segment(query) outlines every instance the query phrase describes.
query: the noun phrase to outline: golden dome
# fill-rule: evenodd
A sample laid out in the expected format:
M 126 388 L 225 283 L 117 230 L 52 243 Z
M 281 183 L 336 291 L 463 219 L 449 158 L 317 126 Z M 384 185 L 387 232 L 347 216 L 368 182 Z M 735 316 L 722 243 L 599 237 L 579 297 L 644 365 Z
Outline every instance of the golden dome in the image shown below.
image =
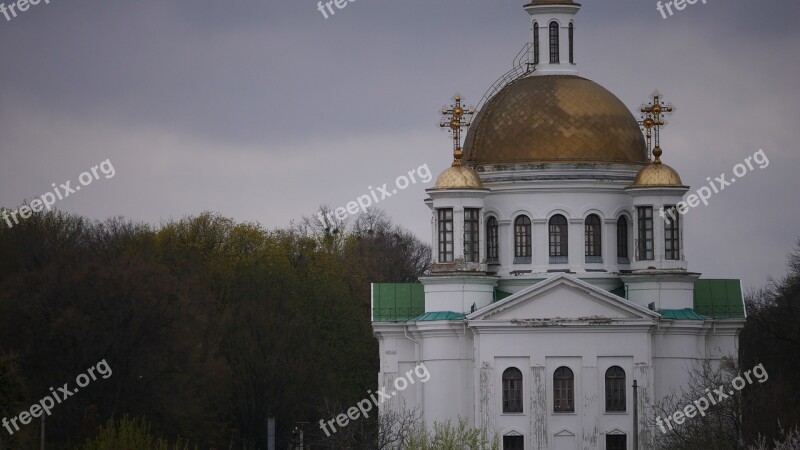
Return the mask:
M 437 179 L 434 189 L 485 189 L 477 173 L 471 168 L 460 165 L 453 165 L 441 173 Z
M 464 148 L 465 163 L 470 166 L 558 162 L 616 163 L 647 164 L 646 145 L 638 124 L 633 115 L 619 99 L 600 85 L 581 77 L 570 75 L 544 75 L 522 78 L 507 85 L 481 108 L 468 131 Z
M 654 151 L 655 160 L 640 170 L 635 179 L 632 187 L 684 187 L 679 175 L 674 169 L 660 161 L 661 149 L 657 146 Z

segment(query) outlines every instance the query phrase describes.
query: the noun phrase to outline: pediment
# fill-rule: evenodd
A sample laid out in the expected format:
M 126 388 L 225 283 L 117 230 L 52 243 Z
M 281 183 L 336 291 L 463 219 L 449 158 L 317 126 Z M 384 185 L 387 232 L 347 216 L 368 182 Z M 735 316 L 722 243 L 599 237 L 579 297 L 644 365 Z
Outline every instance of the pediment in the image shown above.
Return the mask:
M 593 321 L 598 322 L 631 319 L 648 319 L 657 318 L 658 314 L 572 276 L 565 274 L 559 274 L 540 282 L 467 316 L 471 320 L 504 320 L 541 321 L 558 320 Z

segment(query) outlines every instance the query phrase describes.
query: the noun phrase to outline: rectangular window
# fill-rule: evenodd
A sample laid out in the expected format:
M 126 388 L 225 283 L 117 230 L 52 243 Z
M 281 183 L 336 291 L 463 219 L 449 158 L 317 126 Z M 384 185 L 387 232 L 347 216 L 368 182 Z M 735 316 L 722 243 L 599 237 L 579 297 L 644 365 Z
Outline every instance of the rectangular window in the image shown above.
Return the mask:
M 453 262 L 454 255 L 453 251 L 454 249 L 453 218 L 453 209 L 438 209 L 438 235 L 439 263 Z
M 665 260 L 680 260 L 680 215 L 674 205 L 670 205 L 668 206 L 664 206 L 664 220 L 665 242 Z
M 653 208 L 650 206 L 642 206 L 637 208 L 638 229 L 637 249 L 638 251 L 637 260 L 654 260 L 654 253 L 653 214 Z
M 539 64 L 539 58 L 540 52 L 539 48 L 540 44 L 539 33 L 539 27 L 538 23 L 534 23 L 534 40 L 533 44 L 534 50 L 534 64 Z
M 503 450 L 524 450 L 524 436 L 503 436 Z
M 627 219 L 622 215 L 617 222 L 617 259 L 619 264 L 629 264 L 628 245 L 628 224 Z
M 470 208 L 466 208 L 464 212 L 464 254 L 466 262 L 479 262 L 479 209 Z
M 568 43 L 569 47 L 569 61 L 571 64 L 574 63 L 574 47 L 573 43 L 574 33 L 574 25 L 570 22 L 568 31 L 569 35 L 568 37 L 569 41 Z
M 606 435 L 606 450 L 627 450 L 627 439 L 626 435 Z

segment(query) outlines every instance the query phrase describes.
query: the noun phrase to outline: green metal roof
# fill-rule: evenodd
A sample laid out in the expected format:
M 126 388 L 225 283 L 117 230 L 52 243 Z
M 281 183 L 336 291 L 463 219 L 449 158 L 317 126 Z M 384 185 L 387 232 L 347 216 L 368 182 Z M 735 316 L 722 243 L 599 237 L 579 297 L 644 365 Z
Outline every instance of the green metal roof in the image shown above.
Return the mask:
M 372 283 L 372 322 L 402 322 L 421 315 L 425 312 L 424 293 L 424 286 L 420 283 Z
M 695 310 L 688 308 L 683 309 L 669 309 L 659 310 L 658 313 L 661 314 L 663 319 L 680 320 L 705 320 L 709 318 L 709 317 L 699 314 Z
M 626 298 L 626 292 L 625 285 L 623 284 L 618 287 L 610 290 L 609 292 L 617 296 L 622 298 Z
M 463 320 L 466 315 L 450 311 L 442 311 L 440 312 L 429 312 L 413 318 L 408 320 L 410 322 L 431 321 L 446 320 Z
M 513 294 L 511 293 L 497 289 L 495 289 L 494 292 L 494 298 L 492 303 L 500 301 L 509 296 Z
M 740 280 L 726 279 L 699 279 L 695 282 L 694 291 L 694 310 L 699 313 L 714 318 L 746 318 L 744 304 Z

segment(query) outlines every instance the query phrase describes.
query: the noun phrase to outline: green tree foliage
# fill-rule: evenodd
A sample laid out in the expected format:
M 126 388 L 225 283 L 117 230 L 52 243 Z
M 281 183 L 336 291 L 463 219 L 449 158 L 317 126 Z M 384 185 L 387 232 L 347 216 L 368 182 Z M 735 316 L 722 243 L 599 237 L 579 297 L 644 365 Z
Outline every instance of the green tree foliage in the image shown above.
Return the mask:
M 179 438 L 172 446 L 162 438 L 157 438 L 152 435 L 150 424 L 143 419 L 138 418 L 134 419 L 124 417 L 119 420 L 109 420 L 106 426 L 101 429 L 96 437 L 87 441 L 84 445 L 75 450 L 190 450 L 190 445 Z
M 28 382 L 22 409 L 67 382 L 74 386 L 75 377 L 105 357 L 114 374 L 110 378 L 97 380 L 57 407 L 47 421 L 48 442 L 60 445 L 76 444 L 94 436 L 104 421 L 127 414 L 148 417 L 156 435 L 174 438 L 178 434 L 203 447 L 265 447 L 267 416 L 277 417 L 280 443 L 286 443 L 296 422 L 318 422 L 322 406 L 329 403 L 351 404 L 375 387 L 379 352 L 369 324 L 369 281 L 407 281 L 423 273 L 431 251 L 412 236 L 389 223 L 379 212 L 373 230 L 341 228 L 335 235 L 303 225 L 275 231 L 208 213 L 162 224 L 158 229 L 117 218 L 98 223 L 58 212 L 36 214 L 12 228 L 0 228 L 0 348 L 18 354 L 15 374 Z M 1 377 L 0 392 L 18 392 L 19 387 Z

